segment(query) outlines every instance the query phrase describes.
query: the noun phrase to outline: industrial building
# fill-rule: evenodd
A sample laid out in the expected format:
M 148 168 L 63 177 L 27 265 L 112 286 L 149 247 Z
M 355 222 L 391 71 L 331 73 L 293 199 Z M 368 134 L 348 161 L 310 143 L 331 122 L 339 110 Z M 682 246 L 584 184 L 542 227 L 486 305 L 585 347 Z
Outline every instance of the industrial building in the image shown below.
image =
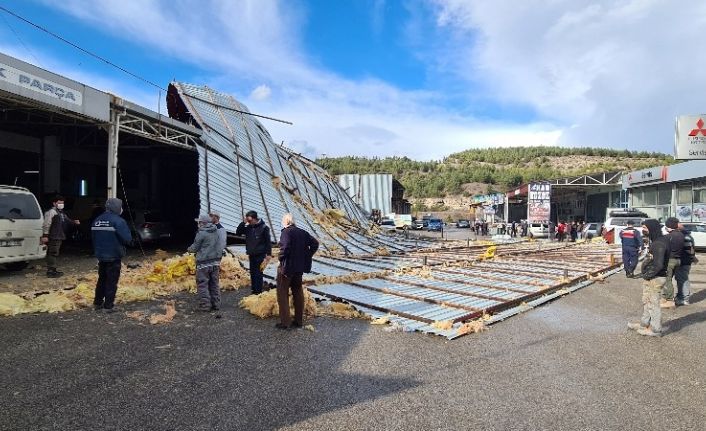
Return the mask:
M 411 214 L 411 205 L 404 197 L 405 188 L 399 181 L 393 178 L 392 174 L 345 174 L 338 177 L 339 184 L 352 200 L 370 215 L 375 210 L 379 210 L 383 216 L 392 213 L 399 214 Z
M 200 212 L 220 211 L 222 225 L 233 233 L 248 210 L 256 210 L 272 229 L 274 240 L 278 240 L 281 217 L 287 212 L 293 213 L 300 226 L 317 236 L 325 250 L 341 250 L 346 253 L 372 253 L 381 245 L 400 252 L 410 245 L 369 234 L 366 214 L 323 169 L 304 157 L 274 143 L 266 129 L 247 108 L 232 97 L 205 87 L 176 82 L 170 83 L 166 96 L 169 118 L 113 95 L 0 53 L 0 183 L 25 186 L 35 193 L 44 208 L 56 193 L 66 196 L 66 208 L 73 217 L 85 220 L 111 196 L 123 197 L 131 214 L 139 211 L 157 213 L 187 237 L 192 235 L 195 227 L 193 220 Z M 321 214 L 335 214 L 328 219 Z
M 558 222 L 562 220 L 569 221 L 603 221 L 608 207 L 624 207 L 627 197 L 622 187 L 622 172 L 605 172 L 602 173 L 561 178 L 547 181 L 551 189 L 551 203 L 548 221 Z M 528 218 L 528 205 L 529 185 L 525 184 L 506 193 L 505 199 L 507 203 L 503 208 L 505 212 L 504 219 L 510 221 L 517 221 Z

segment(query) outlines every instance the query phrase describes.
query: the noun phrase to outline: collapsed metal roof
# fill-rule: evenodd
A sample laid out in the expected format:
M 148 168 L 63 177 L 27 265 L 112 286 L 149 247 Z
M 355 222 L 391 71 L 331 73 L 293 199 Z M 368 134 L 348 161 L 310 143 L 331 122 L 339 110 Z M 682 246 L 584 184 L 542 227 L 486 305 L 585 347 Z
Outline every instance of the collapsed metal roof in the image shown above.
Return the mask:
M 201 212 L 218 211 L 221 215 L 221 222 L 229 232 L 234 232 L 248 210 L 255 210 L 271 228 L 275 241 L 279 240 L 279 228 L 282 215 L 292 213 L 299 226 L 316 236 L 326 251 L 356 254 L 371 254 L 381 247 L 396 251 L 405 251 L 425 244 L 393 240 L 372 233 L 365 213 L 326 171 L 313 162 L 274 142 L 265 127 L 249 112 L 248 108 L 229 95 L 217 92 L 209 88 L 174 81 L 169 87 L 167 102 L 170 117 L 195 125 L 204 131 L 197 148 L 199 159 L 199 183 Z

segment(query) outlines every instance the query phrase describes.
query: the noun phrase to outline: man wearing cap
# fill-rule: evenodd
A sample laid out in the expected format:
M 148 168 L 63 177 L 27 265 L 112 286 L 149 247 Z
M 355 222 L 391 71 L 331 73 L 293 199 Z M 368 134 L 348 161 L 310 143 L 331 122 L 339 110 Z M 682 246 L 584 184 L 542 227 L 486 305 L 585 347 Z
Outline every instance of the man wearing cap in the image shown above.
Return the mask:
M 43 234 L 41 238 L 41 243 L 47 245 L 46 261 L 47 265 L 47 270 L 46 275 L 50 278 L 56 278 L 60 277 L 64 274 L 57 269 L 57 262 L 63 241 L 66 240 L 66 233 L 65 229 L 67 224 L 80 225 L 80 220 L 71 220 L 66 214 L 64 208 L 65 205 L 64 198 L 60 196 L 56 196 L 52 201 L 52 207 L 44 213 Z
M 626 228 L 620 232 L 619 236 L 621 240 L 622 248 L 622 255 L 624 268 L 627 278 L 634 278 L 634 271 L 637 265 L 639 252 L 643 245 L 642 241 L 642 237 L 639 231 L 634 228 L 634 220 L 628 220 Z
M 674 217 L 669 217 L 665 222 L 665 226 L 668 233 L 667 236 L 670 246 L 670 255 L 666 272 L 666 280 L 662 295 L 662 300 L 660 304 L 662 308 L 675 308 L 673 279 L 676 269 L 680 264 L 685 242 L 684 234 L 678 228 L 679 220 Z
M 187 251 L 196 254 L 196 271 L 197 293 L 199 302 L 198 311 L 216 311 L 220 310 L 220 293 L 219 280 L 220 262 L 222 257 L 223 249 L 219 247 L 219 238 L 216 226 L 212 223 L 210 215 L 202 214 L 199 218 L 194 220 L 198 223 L 198 231 L 192 245 L 188 247 Z
M 227 233 L 224 227 L 220 222 L 220 213 L 216 211 L 212 211 L 208 214 L 211 218 L 211 222 L 216 226 L 219 240 L 218 246 L 225 254 L 225 250 L 227 243 Z
M 246 212 L 245 221 L 236 229 L 236 235 L 245 237 L 246 247 L 246 252 L 249 257 L 249 268 L 251 279 L 251 284 L 252 294 L 258 294 L 262 293 L 263 285 L 263 271 L 272 256 L 271 238 L 269 228 L 263 221 L 258 218 L 257 212 L 253 211 Z
M 95 256 L 99 263 L 99 275 L 96 285 L 93 304 L 96 311 L 104 309 L 110 313 L 115 312 L 114 303 L 121 271 L 121 260 L 126 254 L 125 246 L 132 241 L 130 230 L 126 222 L 120 215 L 122 211 L 122 200 L 115 198 L 108 198 L 105 207 L 106 211 L 94 219 L 91 227 L 91 231 Z

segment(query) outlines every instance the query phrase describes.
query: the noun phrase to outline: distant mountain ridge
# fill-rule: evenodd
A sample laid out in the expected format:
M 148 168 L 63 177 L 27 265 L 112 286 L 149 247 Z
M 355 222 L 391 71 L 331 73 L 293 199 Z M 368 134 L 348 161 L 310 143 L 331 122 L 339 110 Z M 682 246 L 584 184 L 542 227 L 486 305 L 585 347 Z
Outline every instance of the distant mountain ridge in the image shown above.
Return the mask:
M 320 158 L 315 161 L 333 175 L 348 173 L 390 173 L 406 187 L 406 196 L 413 198 L 431 198 L 463 195 L 467 196 L 494 190 L 502 191 L 533 180 L 544 180 L 568 176 L 613 171 L 627 171 L 674 163 L 673 157 L 664 153 L 585 147 L 577 148 L 555 147 L 503 147 L 505 148 L 471 149 L 452 154 L 440 161 L 417 161 L 404 157 L 371 158 L 350 156 Z

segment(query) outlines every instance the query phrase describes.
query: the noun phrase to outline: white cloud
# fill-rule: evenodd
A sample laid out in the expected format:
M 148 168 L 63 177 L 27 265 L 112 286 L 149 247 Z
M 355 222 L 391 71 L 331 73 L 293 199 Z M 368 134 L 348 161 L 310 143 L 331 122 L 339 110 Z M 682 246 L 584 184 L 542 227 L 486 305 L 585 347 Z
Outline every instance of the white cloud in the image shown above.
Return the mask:
M 665 0 L 599 1 L 592 0 L 526 1 L 489 1 L 437 0 L 438 25 L 453 31 L 457 74 L 471 80 L 481 80 L 489 98 L 511 103 L 524 104 L 538 111 L 544 118 L 567 125 L 560 142 L 571 145 L 590 145 L 671 152 L 674 118 L 677 114 L 702 112 L 706 88 L 703 84 L 703 71 L 706 67 L 706 56 L 701 55 L 704 26 L 706 22 L 706 2 L 679 4 Z
M 263 84 L 256 87 L 250 94 L 250 98 L 256 100 L 260 101 L 268 99 L 271 95 L 271 88 L 268 86 Z
M 59 9 L 117 37 L 126 39 L 160 55 L 167 55 L 195 65 L 209 81 L 195 84 L 207 84 L 219 90 L 233 93 L 254 111 L 293 121 L 294 127 L 270 122 L 265 123 L 276 142 L 283 141 L 289 145 L 305 143 L 303 149 L 308 153 L 375 155 L 406 155 L 424 159 L 435 158 L 471 147 L 528 144 L 544 145 L 556 143 L 562 131 L 550 123 L 527 124 L 487 121 L 461 116 L 443 107 L 446 96 L 427 91 L 403 91 L 393 85 L 372 78 L 355 81 L 343 78 L 316 65 L 300 45 L 300 31 L 306 22 L 306 14 L 291 2 L 254 0 L 238 2 L 223 0 L 208 2 L 182 0 L 175 5 L 165 0 L 115 2 L 111 1 L 68 0 L 59 3 L 46 0 L 46 5 Z M 385 3 L 377 2 L 381 14 Z

